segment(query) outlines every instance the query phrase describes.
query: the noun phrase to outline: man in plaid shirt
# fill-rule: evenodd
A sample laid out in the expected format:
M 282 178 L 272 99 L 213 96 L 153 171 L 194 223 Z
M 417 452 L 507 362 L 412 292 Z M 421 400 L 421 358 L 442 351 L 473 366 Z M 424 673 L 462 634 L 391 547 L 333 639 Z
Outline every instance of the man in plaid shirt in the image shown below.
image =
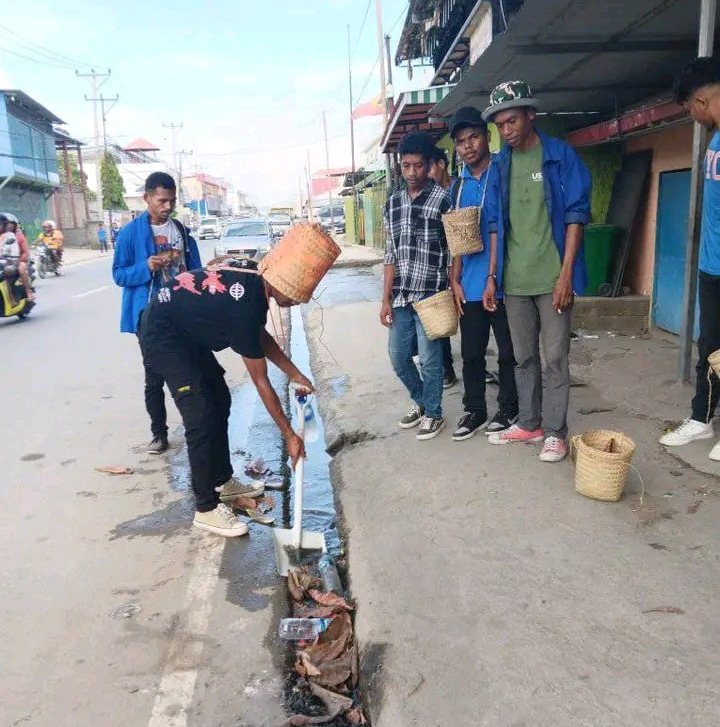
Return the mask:
M 394 371 L 407 389 L 413 402 L 412 409 L 398 422 L 401 428 L 410 429 L 420 424 L 417 439 L 424 440 L 437 436 L 445 425 L 442 415 L 443 363 L 442 340 L 429 340 L 412 304 L 448 288 L 449 254 L 441 217 L 452 205 L 447 191 L 431 180 L 428 175 L 434 145 L 430 136 L 422 132 L 414 132 L 405 136 L 399 144 L 400 168 L 408 188 L 395 191 L 385 205 L 384 221 L 387 234 L 383 299 L 380 314 L 381 323 L 389 329 L 389 354 Z M 421 375 L 413 360 L 413 345 L 417 336 Z

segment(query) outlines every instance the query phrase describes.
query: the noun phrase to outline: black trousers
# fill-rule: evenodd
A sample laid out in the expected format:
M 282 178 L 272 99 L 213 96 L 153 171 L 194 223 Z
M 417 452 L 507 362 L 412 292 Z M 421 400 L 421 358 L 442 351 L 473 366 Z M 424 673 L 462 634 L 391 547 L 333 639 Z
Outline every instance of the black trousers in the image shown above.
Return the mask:
M 696 368 L 697 375 L 695 396 L 692 401 L 692 419 L 703 422 L 709 422 L 714 415 L 720 395 L 720 379 L 712 372 L 710 376 L 710 385 L 708 381 L 708 356 L 720 348 L 720 276 L 712 276 L 700 271 L 699 276 L 699 323 L 700 333 L 698 343 L 698 362 Z
M 167 438 L 168 431 L 167 422 L 167 413 L 165 403 L 164 384 L 164 380 L 162 376 L 152 371 L 148 366 L 143 354 L 143 362 L 145 374 L 145 385 L 144 389 L 145 405 L 151 421 L 151 430 L 153 438 Z
M 146 364 L 152 372 L 166 381 L 183 420 L 191 473 L 191 482 L 196 501 L 196 509 L 201 512 L 213 510 L 219 502 L 219 496 L 215 488 L 232 477 L 233 471 L 230 459 L 228 435 L 228 421 L 231 403 L 231 396 L 224 377 L 225 372 L 211 351 L 196 350 L 187 346 L 178 335 L 167 332 L 160 334 L 148 330 L 148 334 L 141 332 L 141 344 Z
M 465 392 L 463 402 L 465 411 L 480 414 L 484 419 L 487 414 L 485 373 L 486 375 L 486 354 L 491 328 L 494 334 L 498 349 L 499 379 L 498 405 L 500 410 L 513 418 L 518 412 L 518 399 L 514 373 L 515 361 L 506 312 L 503 302 L 499 302 L 497 310 L 493 313 L 486 311 L 481 301 L 465 303 L 464 314 L 460 319 L 461 337 L 461 350 L 463 362 L 463 380 Z

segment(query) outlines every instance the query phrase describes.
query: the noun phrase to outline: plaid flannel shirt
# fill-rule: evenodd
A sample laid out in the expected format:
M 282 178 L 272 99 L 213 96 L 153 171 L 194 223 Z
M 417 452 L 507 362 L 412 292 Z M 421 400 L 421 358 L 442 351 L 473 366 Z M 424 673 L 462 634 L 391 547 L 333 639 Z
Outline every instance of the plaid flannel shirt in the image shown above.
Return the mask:
M 434 182 L 429 182 L 417 197 L 412 201 L 406 189 L 395 191 L 387 200 L 384 212 L 384 222 L 387 233 L 385 265 L 395 265 L 392 299 L 392 307 L 402 307 L 422 300 L 448 287 L 449 253 L 441 216 L 451 208 L 451 201 L 448 192 Z

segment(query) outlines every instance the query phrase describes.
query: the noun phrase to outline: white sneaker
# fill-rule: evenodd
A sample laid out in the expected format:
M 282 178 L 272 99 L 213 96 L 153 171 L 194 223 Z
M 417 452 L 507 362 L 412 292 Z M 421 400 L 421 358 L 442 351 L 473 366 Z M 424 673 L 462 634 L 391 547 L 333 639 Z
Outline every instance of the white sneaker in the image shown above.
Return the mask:
M 233 477 L 216 489 L 220 494 L 221 501 L 230 501 L 240 496 L 253 498 L 262 496 L 265 488 L 264 483 L 250 484 L 245 485 L 239 482 Z
M 720 440 L 714 446 L 708 455 L 710 459 L 716 461 L 720 461 Z
M 236 537 L 248 534 L 249 529 L 247 525 L 238 519 L 227 505 L 220 503 L 214 510 L 207 512 L 196 512 L 194 517 L 193 524 L 197 527 L 225 537 Z
M 689 418 L 683 421 L 676 429 L 663 435 L 659 440 L 660 444 L 671 447 L 684 445 L 693 441 L 709 439 L 714 437 L 714 429 L 712 423 L 705 423 Z M 720 459 L 720 452 L 717 457 Z

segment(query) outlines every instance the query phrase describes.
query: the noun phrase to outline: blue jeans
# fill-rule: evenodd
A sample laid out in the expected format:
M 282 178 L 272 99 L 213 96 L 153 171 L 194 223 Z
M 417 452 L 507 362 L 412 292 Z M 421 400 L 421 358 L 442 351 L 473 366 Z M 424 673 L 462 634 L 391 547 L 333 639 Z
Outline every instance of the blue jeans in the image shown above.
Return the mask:
M 392 308 L 393 322 L 389 334 L 389 355 L 395 373 L 407 389 L 413 401 L 424 409 L 426 416 L 439 419 L 442 415 L 443 372 L 443 344 L 441 339 L 430 341 L 427 337 L 419 318 L 412 305 Z M 417 338 L 420 372 L 413 361 L 413 346 Z

